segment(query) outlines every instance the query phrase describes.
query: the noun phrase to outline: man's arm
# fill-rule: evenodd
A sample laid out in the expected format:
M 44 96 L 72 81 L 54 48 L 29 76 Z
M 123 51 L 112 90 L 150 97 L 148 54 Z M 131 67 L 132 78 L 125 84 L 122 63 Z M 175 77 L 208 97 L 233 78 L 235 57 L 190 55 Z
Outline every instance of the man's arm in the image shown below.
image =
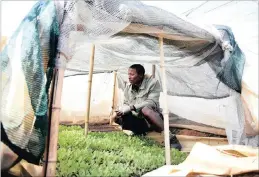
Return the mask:
M 124 90 L 124 100 L 123 105 L 129 105 L 128 91 L 128 86 L 126 86 Z
M 123 106 L 119 109 L 121 110 L 116 111 L 117 116 L 119 116 L 119 117 L 131 111 L 132 108 L 129 104 L 128 90 L 129 90 L 128 86 L 126 86 L 124 90 L 124 99 Z
M 158 81 L 156 81 L 150 88 L 150 90 L 149 90 L 147 99 L 145 100 L 141 103 L 135 105 L 133 106 L 137 109 L 135 110 L 139 110 L 145 107 L 146 106 L 153 107 L 157 107 L 158 105 L 156 104 L 160 101 L 159 100 L 161 89 L 160 85 Z

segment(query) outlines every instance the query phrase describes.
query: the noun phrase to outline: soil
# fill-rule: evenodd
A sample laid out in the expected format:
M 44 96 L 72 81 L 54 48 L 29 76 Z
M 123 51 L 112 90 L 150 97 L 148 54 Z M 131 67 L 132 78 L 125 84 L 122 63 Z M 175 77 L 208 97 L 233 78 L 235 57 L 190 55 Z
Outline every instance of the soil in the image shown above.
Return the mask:
M 109 120 L 110 119 L 100 119 L 97 121 L 90 120 L 89 125 L 89 131 L 94 132 L 105 132 L 120 131 L 118 127 L 119 126 L 110 125 Z M 70 126 L 74 125 L 72 126 L 81 126 L 79 127 L 84 128 L 85 126 L 84 121 L 80 122 L 79 122 L 75 124 L 73 122 L 73 124 L 69 122 L 70 123 L 65 122 L 61 123 L 63 125 Z
M 178 134 L 179 135 L 195 136 L 206 137 L 210 136 L 209 135 L 205 133 L 200 132 L 193 130 L 183 129 L 179 131 Z
M 170 131 L 174 134 L 179 135 L 196 136 L 203 137 L 220 137 L 224 138 L 227 136 L 217 135 L 210 133 L 201 132 L 196 130 L 188 129 L 188 125 L 197 125 L 201 126 L 210 127 L 212 126 L 205 125 L 195 122 L 186 119 L 180 118 L 182 119 L 174 119 L 170 120 L 170 123 L 177 124 L 182 124 L 187 126 L 187 128 L 182 128 L 170 127 Z M 110 125 L 109 122 L 109 117 L 97 117 L 93 118 L 90 118 L 89 123 L 89 130 L 93 132 L 103 132 L 120 131 L 120 129 L 118 127 Z M 77 125 L 82 127 L 83 129 L 84 127 L 84 120 L 80 120 L 82 121 L 72 122 L 66 122 L 64 121 L 60 124 L 67 125 Z
M 90 120 L 89 125 L 89 130 L 92 132 L 105 132 L 120 131 L 119 127 L 118 126 L 110 125 L 109 123 L 109 119 L 105 118 L 106 119 L 102 118 L 103 119 L 94 119 Z M 170 127 L 170 131 L 174 134 L 179 135 L 196 136 L 203 137 L 221 137 L 225 138 L 225 136 L 217 135 L 209 133 L 201 132 L 195 130 L 179 128 L 174 128 Z M 76 123 L 78 124 L 64 123 L 61 124 L 65 125 L 77 125 L 82 127 L 83 129 L 85 126 L 84 121 L 80 122 Z M 186 124 L 190 122 L 186 121 L 185 121 Z M 183 123 L 184 121 L 180 122 Z
M 104 124 L 102 125 L 89 125 L 89 130 L 92 132 L 107 132 L 118 131 L 122 131 L 117 127 L 119 126 L 115 126 L 107 124 L 106 125 Z
M 109 121 L 107 122 L 108 121 L 104 121 L 102 122 L 93 122 L 89 123 L 89 131 L 94 132 L 105 132 L 120 131 L 119 127 L 114 125 L 110 125 Z M 83 124 L 79 125 L 83 128 L 85 127 L 85 124 Z
M 92 132 L 107 132 L 116 131 L 120 131 L 120 130 L 118 126 L 110 125 L 109 122 L 99 122 L 97 123 L 89 123 L 89 130 Z M 188 129 L 174 128 L 170 128 L 170 129 L 173 134 L 182 135 L 192 136 L 205 137 L 223 137 L 221 136 L 208 133 L 205 133 L 193 130 Z M 84 128 L 84 124 L 79 125 L 83 128 Z
M 175 128 L 170 127 L 170 131 L 174 134 L 179 135 L 196 136 L 203 137 L 212 137 L 225 138 L 225 136 L 217 135 L 209 133 L 201 132 L 194 130 L 189 129 Z

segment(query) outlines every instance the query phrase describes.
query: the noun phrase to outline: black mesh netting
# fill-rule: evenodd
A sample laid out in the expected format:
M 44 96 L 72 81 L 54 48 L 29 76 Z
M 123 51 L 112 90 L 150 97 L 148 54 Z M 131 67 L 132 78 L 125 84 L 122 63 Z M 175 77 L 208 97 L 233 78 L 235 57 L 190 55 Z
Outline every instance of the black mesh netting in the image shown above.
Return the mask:
M 55 66 L 55 58 L 57 51 L 57 45 L 59 33 L 54 4 L 50 2 L 42 3 L 38 2 L 32 9 L 24 19 L 9 41 L 9 42 L 1 54 L 2 93 L 1 116 L 1 141 L 22 158 L 34 164 L 38 164 L 45 148 L 45 138 L 47 134 L 48 123 L 47 119 L 48 109 L 48 92 L 52 76 L 53 70 Z

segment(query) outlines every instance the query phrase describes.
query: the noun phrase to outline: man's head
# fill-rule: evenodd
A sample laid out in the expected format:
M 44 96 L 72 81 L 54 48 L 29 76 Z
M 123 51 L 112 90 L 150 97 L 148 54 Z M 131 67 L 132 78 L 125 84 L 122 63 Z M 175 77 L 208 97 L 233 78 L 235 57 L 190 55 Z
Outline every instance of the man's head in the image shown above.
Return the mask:
M 145 70 L 143 66 L 139 64 L 134 64 L 130 66 L 128 72 L 129 82 L 132 84 L 139 84 L 141 83 L 143 79 L 145 74 Z

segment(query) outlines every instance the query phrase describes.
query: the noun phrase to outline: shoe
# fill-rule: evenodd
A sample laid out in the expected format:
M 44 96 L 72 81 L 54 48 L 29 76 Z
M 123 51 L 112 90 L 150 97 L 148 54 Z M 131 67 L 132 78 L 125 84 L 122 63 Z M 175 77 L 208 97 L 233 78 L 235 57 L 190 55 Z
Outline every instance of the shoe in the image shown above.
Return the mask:
M 133 136 L 134 134 L 132 131 L 128 130 L 122 130 L 123 132 L 129 136 Z
M 181 151 L 182 147 L 177 138 L 175 135 L 172 135 L 170 138 L 170 147 L 178 150 Z

